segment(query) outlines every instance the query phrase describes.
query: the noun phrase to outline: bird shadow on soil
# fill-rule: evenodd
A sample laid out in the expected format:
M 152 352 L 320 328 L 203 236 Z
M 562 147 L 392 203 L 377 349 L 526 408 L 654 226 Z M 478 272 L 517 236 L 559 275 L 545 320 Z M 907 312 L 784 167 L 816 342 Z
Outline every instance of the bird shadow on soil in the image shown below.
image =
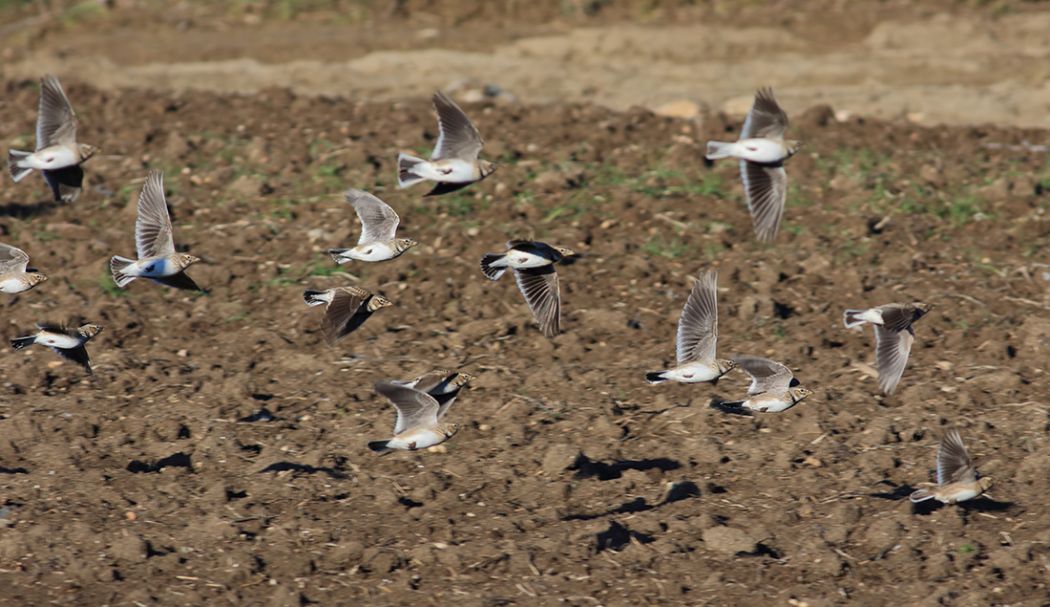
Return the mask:
M 615 508 L 603 512 L 592 514 L 581 513 L 577 514 L 570 514 L 562 517 L 562 521 L 591 520 L 615 514 L 632 514 L 652 510 L 671 503 L 700 496 L 700 489 L 696 484 L 690 481 L 683 481 L 673 485 L 661 501 L 651 504 L 643 497 L 638 497 Z
M 0 205 L 0 217 L 13 217 L 19 219 L 29 219 L 49 212 L 58 207 L 58 204 L 52 200 L 45 200 L 40 202 L 30 203 L 24 203 L 14 202 Z
M 664 472 L 680 468 L 681 464 L 677 461 L 667 458 L 650 458 L 639 460 L 615 460 L 610 463 L 592 460 L 585 455 L 581 453 L 568 469 L 576 471 L 575 478 L 582 479 L 596 477 L 602 481 L 612 480 L 621 478 L 624 471 L 629 470 L 647 471 L 653 469 L 657 469 Z
M 29 470 L 23 467 L 19 467 L 9 468 L 4 466 L 0 466 L 0 474 L 29 474 Z
M 306 464 L 286 461 L 273 463 L 258 472 L 261 473 L 291 471 L 296 474 L 311 474 L 322 473 L 331 478 L 341 480 L 349 478 L 347 474 L 334 468 L 328 467 L 318 467 Z

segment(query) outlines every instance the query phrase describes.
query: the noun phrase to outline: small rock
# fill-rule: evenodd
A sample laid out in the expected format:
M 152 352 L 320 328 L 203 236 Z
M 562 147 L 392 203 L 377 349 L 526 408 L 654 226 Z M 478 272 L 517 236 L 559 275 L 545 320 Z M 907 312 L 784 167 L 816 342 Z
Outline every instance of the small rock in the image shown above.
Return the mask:
M 547 449 L 542 462 L 541 466 L 544 473 L 549 476 L 556 476 L 562 473 L 566 469 L 573 464 L 580 452 L 577 446 L 569 444 L 556 444 Z
M 756 550 L 757 544 L 747 533 L 740 529 L 724 526 L 714 526 L 703 531 L 702 538 L 706 546 L 712 550 L 728 555 L 734 555 L 740 553 L 750 553 Z
M 658 115 L 684 119 L 692 119 L 698 117 L 701 113 L 701 106 L 694 101 L 682 99 L 669 102 L 656 107 L 653 111 Z

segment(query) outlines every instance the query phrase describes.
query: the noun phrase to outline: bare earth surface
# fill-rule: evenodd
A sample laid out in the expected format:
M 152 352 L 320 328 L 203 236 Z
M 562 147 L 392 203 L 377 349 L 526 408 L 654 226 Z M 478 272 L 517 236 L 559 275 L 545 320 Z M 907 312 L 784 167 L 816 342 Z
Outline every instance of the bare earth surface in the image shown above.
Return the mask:
M 1047 143 L 1046 29 L 1050 16 L 1022 3 L 1015 12 L 942 16 L 887 11 L 897 27 L 863 14 L 839 33 L 829 22 L 805 27 L 795 18 L 763 39 L 775 56 L 761 61 L 745 23 L 777 24 L 713 12 L 626 26 L 628 14 L 578 26 L 541 14 L 468 43 L 442 45 L 447 14 L 393 16 L 375 27 L 298 19 L 285 25 L 297 36 L 361 37 L 340 57 L 285 40 L 286 54 L 265 43 L 281 22 L 181 30 L 130 17 L 68 24 L 37 21 L 5 50 L 0 126 L 3 147 L 32 147 L 39 72 L 59 72 L 82 119 L 81 139 L 104 148 L 87 166 L 89 186 L 76 204 L 53 206 L 39 177 L 0 184 L 0 240 L 26 249 L 50 281 L 18 297 L 4 296 L 3 340 L 26 334 L 36 321 L 85 319 L 106 327 L 89 345 L 96 374 L 90 377 L 41 347 L 0 353 L 0 604 L 217 605 L 620 605 L 771 604 L 1044 605 L 1050 596 L 1050 450 L 1047 363 L 1050 358 L 1050 217 L 1050 159 L 1034 145 Z M 734 163 L 703 164 L 703 141 L 734 137 L 741 121 L 712 111 L 685 121 L 627 106 L 693 98 L 717 108 L 767 82 L 775 85 L 806 148 L 788 164 L 791 187 L 785 226 L 772 246 L 754 242 Z M 707 403 L 743 395 L 748 381 L 735 371 L 715 386 L 645 385 L 644 373 L 673 362 L 675 322 L 697 271 L 719 269 L 720 353 L 768 356 L 789 364 L 814 395 L 786 413 L 752 418 L 722 415 Z M 499 84 L 518 98 L 465 103 L 501 168 L 483 183 L 437 200 L 394 187 L 398 151 L 425 152 L 437 133 L 426 94 L 459 78 Z M 164 169 L 177 243 L 207 261 L 189 271 L 211 294 L 191 295 L 136 281 L 123 293 L 108 281 L 108 256 L 133 253 L 134 194 L 149 167 Z M 439 366 L 477 375 L 449 413 L 462 430 L 438 451 L 375 456 L 364 445 L 391 432 L 394 410 L 371 391 L 379 379 L 408 378 Z M 516 236 L 574 247 L 582 256 L 561 268 L 564 334 L 549 341 L 537 331 L 512 280 L 485 281 L 476 262 Z M 916 344 L 897 395 L 879 397 L 873 373 L 873 336 L 841 327 L 843 308 L 914 299 L 937 306 L 916 325 Z M 340 195 L 350 185 L 375 192 L 401 213 L 403 234 L 422 243 L 397 261 L 336 267 L 323 250 L 354 242 L 359 225 Z M 960 507 L 914 508 L 905 497 L 918 483 L 932 480 L 935 444 L 948 426 L 958 426 L 980 472 L 996 479 L 989 496 Z M 376 290 L 394 302 L 334 349 L 321 343 L 319 310 L 302 304 L 301 290 L 349 284 Z M 201 36 L 176 54 L 178 30 Z M 148 28 L 162 54 L 131 52 L 149 46 Z M 923 126 L 928 121 L 996 126 Z M 593 49 L 624 61 L 597 61 Z

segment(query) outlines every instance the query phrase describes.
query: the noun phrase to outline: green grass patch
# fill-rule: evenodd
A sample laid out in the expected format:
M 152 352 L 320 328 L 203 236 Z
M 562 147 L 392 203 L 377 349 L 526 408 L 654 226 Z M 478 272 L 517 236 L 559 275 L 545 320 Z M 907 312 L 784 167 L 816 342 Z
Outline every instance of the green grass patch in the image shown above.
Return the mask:
M 677 237 L 667 239 L 661 236 L 653 236 L 643 245 L 642 249 L 645 253 L 671 259 L 676 259 L 686 254 L 690 251 L 689 245 L 684 241 Z

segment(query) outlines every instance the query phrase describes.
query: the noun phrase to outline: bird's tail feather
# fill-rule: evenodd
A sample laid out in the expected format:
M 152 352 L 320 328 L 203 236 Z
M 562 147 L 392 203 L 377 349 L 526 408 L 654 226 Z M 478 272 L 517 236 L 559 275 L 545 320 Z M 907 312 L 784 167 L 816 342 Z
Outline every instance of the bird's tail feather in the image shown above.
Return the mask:
M 727 401 L 713 400 L 710 404 L 711 407 L 724 413 L 747 416 L 751 416 L 751 411 L 742 406 L 745 401 Z
M 323 305 L 327 303 L 327 299 L 323 296 L 327 293 L 324 291 L 307 290 L 303 292 L 303 297 L 306 304 L 312 306 Z
M 932 492 L 926 489 L 919 489 L 910 494 L 909 498 L 912 503 L 917 503 L 928 500 L 933 498 L 934 496 Z
M 846 328 L 853 328 L 862 325 L 865 321 L 859 317 L 867 310 L 859 309 L 847 309 L 844 313 L 844 321 Z
M 125 273 L 126 268 L 136 261 L 118 256 L 113 256 L 110 261 L 110 268 L 114 282 L 119 288 L 123 288 L 137 278 Z
M 707 147 L 706 158 L 710 160 L 715 160 L 730 157 L 732 156 L 731 151 L 734 144 L 730 143 L 714 141 L 707 141 Z
M 372 441 L 367 444 L 368 448 L 373 451 L 379 453 L 385 453 L 391 451 L 388 447 L 389 441 L 387 440 L 383 440 L 381 441 Z
M 11 344 L 14 349 L 18 350 L 23 349 L 30 346 L 34 344 L 37 336 L 28 336 L 26 337 L 19 337 L 11 340 Z
M 505 255 L 501 254 L 494 254 L 490 253 L 483 255 L 481 262 L 481 269 L 484 275 L 489 279 L 494 281 L 499 279 L 507 269 L 507 265 L 496 267 L 492 265 L 504 259 Z
M 413 171 L 417 166 L 425 163 L 425 160 L 402 153 L 398 157 L 398 184 L 400 188 L 406 188 L 416 184 L 425 180 L 425 178 L 418 175 Z
M 18 182 L 32 172 L 33 169 L 19 166 L 20 159 L 32 155 L 28 152 L 16 150 L 8 150 L 8 167 L 11 175 L 14 181 Z
M 336 263 L 341 265 L 349 262 L 352 260 L 348 257 L 343 255 L 350 249 L 330 249 L 327 251 L 331 256 Z
M 665 375 L 666 371 L 659 371 L 655 372 L 646 372 L 646 379 L 648 383 L 653 384 L 664 383 L 662 382 L 668 381 Z

